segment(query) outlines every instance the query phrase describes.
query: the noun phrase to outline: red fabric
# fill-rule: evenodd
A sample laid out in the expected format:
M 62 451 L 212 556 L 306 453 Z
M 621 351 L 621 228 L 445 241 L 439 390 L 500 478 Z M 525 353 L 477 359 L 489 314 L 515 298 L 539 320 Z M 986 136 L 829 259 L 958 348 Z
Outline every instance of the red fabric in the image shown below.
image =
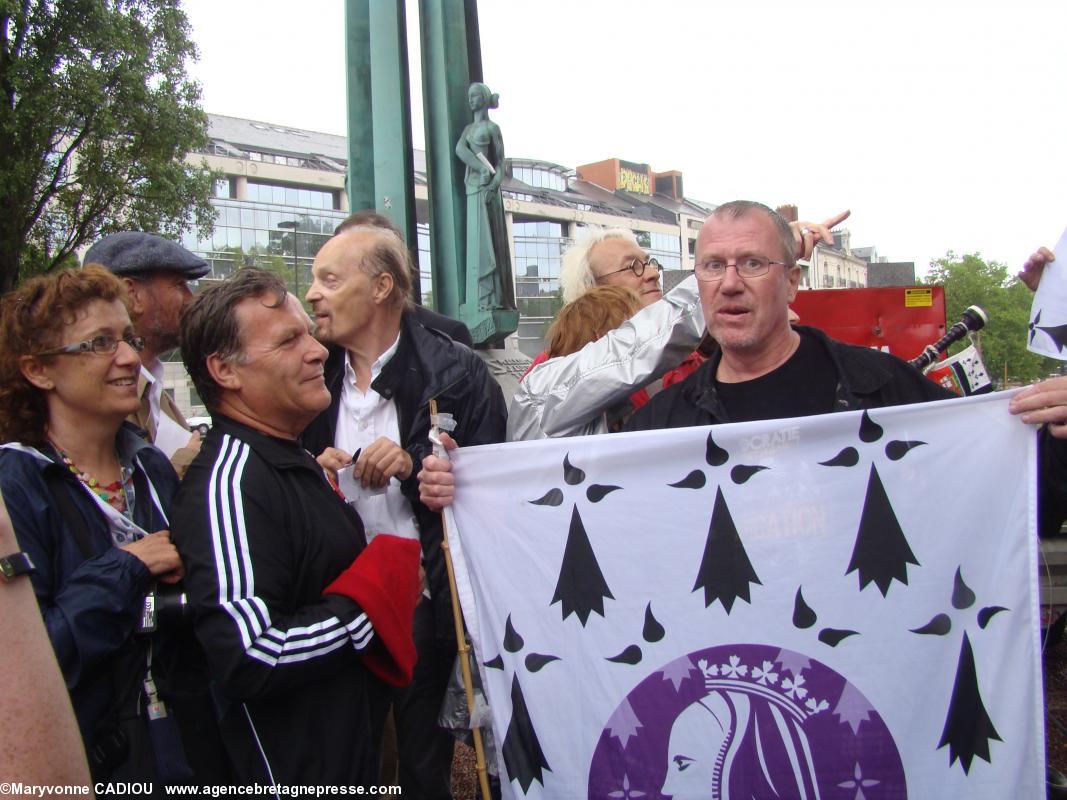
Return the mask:
M 526 377 L 536 366 L 548 360 L 548 350 L 541 352 L 534 358 L 529 366 L 520 379 L 520 381 Z
M 351 565 L 323 590 L 323 594 L 341 594 L 354 600 L 369 617 L 382 646 L 362 655 L 368 670 L 390 685 L 401 687 L 410 683 L 417 658 L 413 637 L 413 616 L 419 599 L 421 587 L 418 573 L 421 553 L 418 541 L 379 533 Z
M 708 359 L 702 354 L 694 349 L 678 367 L 664 374 L 662 384 L 664 389 L 683 380 L 691 374 L 702 364 Z

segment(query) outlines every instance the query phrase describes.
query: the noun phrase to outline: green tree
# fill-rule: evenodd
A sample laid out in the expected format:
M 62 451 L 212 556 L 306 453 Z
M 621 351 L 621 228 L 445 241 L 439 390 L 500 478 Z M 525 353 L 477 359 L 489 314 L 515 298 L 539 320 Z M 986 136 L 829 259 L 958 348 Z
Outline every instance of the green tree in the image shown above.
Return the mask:
M 141 229 L 175 237 L 195 223 L 203 231 L 210 231 L 215 213 L 209 203 L 215 175 L 202 161 L 200 167 L 185 163 L 184 155 L 207 146 L 206 116 L 199 106 L 199 86 L 185 75 L 186 61 L 197 56 L 179 0 L 0 0 L 0 209 L 0 291 L 7 291 L 25 276 L 72 262 L 74 251 L 105 233 L 123 229 Z
M 1010 274 L 1007 266 L 993 261 L 987 262 L 977 253 L 958 256 L 950 250 L 945 257 L 934 261 L 924 282 L 928 285 L 942 285 L 945 291 L 947 321 L 950 326 L 960 319 L 964 310 L 971 305 L 979 305 L 987 314 L 990 322 L 979 334 L 979 342 L 985 364 L 998 387 L 1002 384 L 1006 371 L 1009 383 L 1026 384 L 1045 377 L 1056 369 L 1059 362 L 1027 351 L 1027 336 L 1032 293 Z M 955 352 L 964 347 L 965 343 L 954 346 L 950 352 Z

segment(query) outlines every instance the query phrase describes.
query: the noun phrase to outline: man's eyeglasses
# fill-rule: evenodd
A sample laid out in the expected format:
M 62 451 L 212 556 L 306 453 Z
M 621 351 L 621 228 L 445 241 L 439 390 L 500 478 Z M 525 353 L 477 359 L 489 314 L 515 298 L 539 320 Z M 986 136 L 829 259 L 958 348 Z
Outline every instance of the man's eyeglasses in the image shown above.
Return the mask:
M 61 346 L 40 352 L 35 355 L 42 356 L 65 354 L 93 353 L 100 355 L 107 355 L 114 354 L 117 350 L 120 342 L 124 342 L 137 352 L 141 352 L 145 346 L 145 340 L 144 336 L 128 335 L 118 338 L 108 335 L 102 335 L 80 342 Z
M 598 281 L 611 275 L 627 271 L 632 271 L 636 277 L 642 277 L 647 267 L 651 267 L 657 271 L 661 271 L 661 265 L 655 258 L 651 257 L 645 260 L 637 258 L 632 259 L 626 266 L 620 269 L 597 276 Z
M 769 271 L 770 265 L 777 264 L 788 266 L 785 262 L 776 261 L 756 256 L 748 256 L 733 262 L 729 262 L 718 260 L 711 260 L 695 265 L 695 272 L 697 279 L 710 282 L 718 281 L 724 278 L 729 267 L 734 267 L 739 277 L 743 279 L 760 277 Z

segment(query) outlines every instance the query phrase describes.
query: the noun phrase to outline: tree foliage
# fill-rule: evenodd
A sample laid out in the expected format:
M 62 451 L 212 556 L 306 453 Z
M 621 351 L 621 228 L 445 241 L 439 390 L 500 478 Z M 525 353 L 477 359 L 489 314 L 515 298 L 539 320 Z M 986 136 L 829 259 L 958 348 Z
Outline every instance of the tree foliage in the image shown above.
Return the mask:
M 1033 295 L 1022 283 L 1010 275 L 1007 266 L 993 261 L 987 262 L 978 254 L 957 255 L 949 250 L 945 257 L 934 261 L 924 282 L 929 285 L 942 285 L 945 290 L 947 322 L 949 326 L 958 321 L 968 306 L 977 305 L 987 312 L 989 323 L 978 335 L 984 363 L 997 384 L 1001 389 L 1006 371 L 1009 383 L 1023 384 L 1044 378 L 1057 369 L 1059 362 L 1027 351 L 1027 340 L 1029 316 Z M 954 347 L 950 352 L 954 352 L 966 346 L 965 342 Z
M 186 75 L 186 62 L 197 56 L 179 0 L 0 0 L 0 208 L 0 291 L 7 291 L 25 276 L 71 262 L 77 249 L 106 233 L 123 229 L 141 229 L 175 237 L 193 225 L 209 232 L 215 214 L 208 201 L 215 176 L 207 167 L 186 164 L 184 156 L 207 145 L 207 118 L 199 106 L 199 86 Z

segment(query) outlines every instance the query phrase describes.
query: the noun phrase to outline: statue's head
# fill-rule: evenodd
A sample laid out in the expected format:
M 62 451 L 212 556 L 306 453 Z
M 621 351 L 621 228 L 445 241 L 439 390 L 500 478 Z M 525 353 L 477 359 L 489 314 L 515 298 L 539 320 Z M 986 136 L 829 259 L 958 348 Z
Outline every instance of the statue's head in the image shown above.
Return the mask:
M 499 101 L 499 95 L 492 93 L 487 84 L 476 82 L 470 85 L 468 92 L 468 99 L 470 110 L 475 111 L 498 107 Z

